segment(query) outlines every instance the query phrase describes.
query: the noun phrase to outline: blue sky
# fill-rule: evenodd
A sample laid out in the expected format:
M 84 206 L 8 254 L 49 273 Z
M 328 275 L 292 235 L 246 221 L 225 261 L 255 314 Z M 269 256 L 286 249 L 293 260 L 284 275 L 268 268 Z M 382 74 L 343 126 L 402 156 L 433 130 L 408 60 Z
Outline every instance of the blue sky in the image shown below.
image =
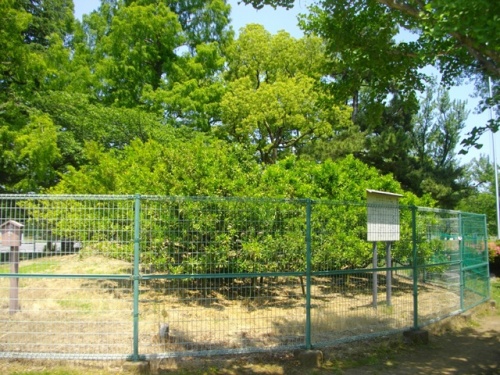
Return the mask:
M 243 5 L 238 5 L 238 0 L 228 0 L 232 8 L 232 25 L 235 31 L 250 23 L 255 23 L 262 24 L 270 33 L 275 33 L 280 30 L 285 30 L 295 37 L 300 38 L 303 34 L 297 25 L 297 15 L 307 11 L 307 6 L 312 3 L 312 0 L 301 0 L 296 2 L 296 6 L 291 10 L 279 9 L 275 10 L 268 6 L 258 11 L 250 6 Z M 469 116 L 464 134 L 471 130 L 475 126 L 482 126 L 489 120 L 489 113 L 475 114 L 474 109 L 480 99 L 471 97 L 473 93 L 473 89 L 472 85 L 463 85 L 451 89 L 450 94 L 453 99 L 466 100 L 468 104 L 467 106 L 471 113 Z M 471 150 L 468 155 L 459 157 L 463 164 L 475 158 L 478 158 L 480 154 L 486 154 L 492 157 L 492 134 L 489 132 L 481 137 L 480 141 L 485 146 L 480 150 Z M 100 0 L 74 0 L 75 10 L 75 16 L 81 19 L 83 14 L 87 14 L 99 7 Z M 497 133 L 495 136 L 495 146 L 497 150 L 500 146 Z
M 250 23 L 256 23 L 264 25 L 269 32 L 274 33 L 280 30 L 285 30 L 295 37 L 301 37 L 303 34 L 297 25 L 297 14 L 307 12 L 307 4 L 311 4 L 311 0 L 304 0 L 298 1 L 296 6 L 292 10 L 279 9 L 275 9 L 268 7 L 257 11 L 253 7 L 244 5 L 238 5 L 238 0 L 229 0 L 232 10 L 232 25 L 236 32 L 242 27 Z M 75 16 L 81 19 L 82 14 L 87 14 L 98 8 L 100 4 L 100 0 L 74 0 L 75 12 Z

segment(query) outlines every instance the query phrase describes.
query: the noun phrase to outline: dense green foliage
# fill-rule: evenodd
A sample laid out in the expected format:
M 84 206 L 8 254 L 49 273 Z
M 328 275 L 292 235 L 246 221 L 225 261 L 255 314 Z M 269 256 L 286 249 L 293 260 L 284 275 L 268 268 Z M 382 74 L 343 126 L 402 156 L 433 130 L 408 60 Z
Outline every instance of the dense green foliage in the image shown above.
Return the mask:
M 500 100 L 499 86 L 500 74 L 500 25 L 498 18 L 500 3 L 496 0 L 471 1 L 463 0 L 450 1 L 446 0 L 321 0 L 310 8 L 311 14 L 303 21 L 306 29 L 325 38 L 328 51 L 336 61 L 332 70 L 338 87 L 347 95 L 353 95 L 364 83 L 379 93 L 383 93 L 394 88 L 408 90 L 421 84 L 418 69 L 429 64 L 436 66 L 442 74 L 444 82 L 450 84 L 465 77 L 475 79 L 479 90 L 483 95 L 483 106 L 494 106 L 498 111 Z M 487 129 L 498 130 L 500 121 L 492 121 L 486 126 L 476 126 L 463 143 L 467 146 L 475 144 L 479 136 Z M 296 0 L 242 0 L 258 8 L 265 5 L 293 7 Z M 394 38 L 401 30 L 414 34 L 416 40 L 412 42 L 396 42 Z M 488 100 L 484 89 L 489 77 L 494 83 L 493 100 Z
M 188 148 L 221 139 L 219 148 L 239 153 L 238 160 L 256 160 L 262 172 L 269 165 L 292 156 L 321 163 L 353 155 L 384 174 L 390 173 L 404 188 L 420 196 L 429 192 L 442 206 L 451 208 L 466 194 L 467 186 L 456 185 L 464 177 L 454 158 L 454 149 L 459 142 L 457 134 L 463 124 L 463 110 L 453 104 L 432 114 L 430 121 L 440 116 L 450 118 L 450 126 L 440 126 L 443 137 L 418 138 L 413 135 L 418 131 L 419 105 L 415 91 L 419 75 L 409 76 L 407 66 L 401 59 L 402 71 L 390 67 L 391 76 L 373 78 L 373 58 L 356 61 L 346 55 L 332 56 L 334 45 L 346 52 L 353 39 L 344 39 L 312 36 L 297 40 L 285 32 L 272 35 L 259 25 L 247 25 L 236 39 L 229 25 L 230 7 L 222 0 L 180 2 L 157 1 L 107 1 L 81 21 L 73 19 L 71 1 L 46 0 L 40 3 L 3 1 L 2 48 L 0 134 L 1 150 L 0 189 L 5 192 L 39 192 L 60 184 L 59 192 L 79 170 L 81 180 L 96 180 L 88 191 L 113 192 L 113 185 L 96 183 L 105 177 L 87 173 L 95 158 L 104 157 L 111 163 L 125 158 L 126 146 L 153 141 L 168 145 L 183 144 L 186 133 L 172 133 L 172 128 L 188 128 L 207 134 L 207 140 L 188 135 L 199 140 Z M 385 34 L 387 44 L 375 48 L 403 48 L 393 42 L 394 29 Z M 414 149 L 440 150 L 445 154 L 425 157 Z M 216 190 L 186 190 L 190 194 L 217 194 Z M 321 28 L 321 23 L 311 18 L 308 29 Z M 118 189 L 145 189 L 137 182 Z M 232 189 L 219 194 L 245 194 Z M 178 193 L 166 186 L 162 193 Z M 376 27 L 383 20 L 376 18 L 372 26 Z M 334 72 L 343 73 L 340 81 Z M 159 172 L 154 178 L 161 181 Z
M 284 31 L 272 35 L 260 25 L 248 25 L 236 36 L 230 25 L 230 7 L 225 0 L 105 0 L 97 10 L 75 21 L 72 0 L 15 1 L 7 0 L 0 2 L 0 193 L 38 192 L 88 194 L 156 194 L 164 196 L 194 196 L 300 198 L 363 202 L 366 188 L 405 193 L 404 203 L 476 210 L 484 203 L 484 211 L 491 212 L 490 194 L 475 188 L 466 168 L 459 166 L 456 154 L 467 113 L 462 102 L 451 101 L 445 89 L 434 86 L 418 69 L 429 63 L 438 63 L 447 82 L 466 76 L 499 78 L 495 71 L 498 41 L 488 34 L 497 28 L 488 17 L 495 8 L 488 0 L 465 12 L 462 1 L 450 5 L 442 1 L 414 2 L 427 4 L 417 18 L 397 9 L 396 1 L 321 1 L 301 23 L 309 36 L 297 40 Z M 361 232 L 347 239 L 341 236 L 355 223 L 358 229 L 365 225 L 353 212 L 351 221 L 333 220 L 322 225 L 338 232 L 335 241 L 323 244 L 324 256 L 343 247 L 346 253 L 335 260 L 351 267 L 364 265 L 370 250 Z M 290 238 L 249 236 L 245 241 L 246 254 L 253 254 L 253 268 L 262 251 L 271 247 L 300 252 L 301 246 L 298 237 L 302 223 L 289 218 L 280 230 L 289 232 Z M 418 42 L 395 42 L 399 27 L 420 32 Z M 447 15 L 455 11 L 470 33 L 467 40 L 460 39 L 456 25 Z M 235 238 L 242 235 L 235 224 L 229 239 L 216 239 L 231 254 Z M 484 30 L 477 28 L 470 19 L 471 13 L 485 15 Z M 239 269 L 250 269 L 243 256 L 238 264 Z M 338 212 L 342 208 L 325 206 L 317 209 Z M 247 222 L 259 212 L 252 209 Z M 205 248 L 204 256 L 218 250 Z

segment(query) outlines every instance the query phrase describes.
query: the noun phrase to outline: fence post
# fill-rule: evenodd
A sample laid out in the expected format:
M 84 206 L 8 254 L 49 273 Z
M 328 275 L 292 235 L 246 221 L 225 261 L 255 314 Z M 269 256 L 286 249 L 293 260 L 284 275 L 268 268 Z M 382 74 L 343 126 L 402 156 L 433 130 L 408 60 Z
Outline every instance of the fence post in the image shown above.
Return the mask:
M 311 238 L 311 200 L 307 198 L 306 203 L 306 306 L 305 339 L 306 350 L 310 350 L 312 348 L 311 339 L 311 275 L 312 269 Z
M 140 219 L 141 197 L 138 193 L 134 197 L 134 248 L 133 281 L 133 352 L 132 361 L 139 361 L 139 277 L 140 279 L 139 270 L 140 248 Z
M 386 302 L 387 306 L 392 306 L 392 300 L 391 302 L 392 294 L 392 263 L 391 252 L 392 242 L 388 241 L 386 243 L 386 266 L 388 269 L 386 272 Z
M 377 273 L 378 263 L 378 254 L 377 243 L 375 240 L 373 243 L 372 265 L 373 270 L 372 277 L 372 304 L 374 309 L 377 309 L 378 301 L 378 277 Z
M 463 218 L 461 212 L 458 215 L 459 226 L 458 224 L 459 232 L 459 252 L 460 260 L 459 264 L 460 282 L 460 310 L 464 312 L 464 294 L 465 282 L 464 259 L 464 250 L 463 231 L 464 233 L 463 226 Z
M 412 214 L 412 237 L 413 273 L 413 320 L 413 330 L 419 330 L 418 317 L 418 270 L 417 241 L 417 216 L 416 218 L 417 206 L 411 206 Z
M 487 270 L 486 271 L 486 276 L 488 281 L 487 284 L 487 298 L 490 299 L 491 297 L 491 285 L 490 278 L 489 257 L 488 237 L 487 224 L 487 220 L 486 215 L 483 215 L 483 235 L 484 241 L 483 245 L 485 250 L 485 257 L 484 261 L 486 265 Z
M 10 290 L 9 295 L 10 293 L 9 304 L 9 313 L 13 314 L 19 311 L 19 277 L 12 277 L 10 280 Z M 18 275 L 19 271 L 19 246 L 11 246 L 9 255 L 10 267 L 10 273 Z

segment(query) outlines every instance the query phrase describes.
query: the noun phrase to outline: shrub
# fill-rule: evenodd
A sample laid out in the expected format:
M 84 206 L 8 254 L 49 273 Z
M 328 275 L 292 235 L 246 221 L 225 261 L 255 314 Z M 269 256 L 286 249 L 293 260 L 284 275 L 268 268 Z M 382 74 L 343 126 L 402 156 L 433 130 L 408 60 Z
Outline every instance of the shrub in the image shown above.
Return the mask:
M 488 244 L 489 255 L 490 271 L 496 274 L 496 275 L 500 275 L 500 240 L 495 240 L 497 241 L 490 241 Z

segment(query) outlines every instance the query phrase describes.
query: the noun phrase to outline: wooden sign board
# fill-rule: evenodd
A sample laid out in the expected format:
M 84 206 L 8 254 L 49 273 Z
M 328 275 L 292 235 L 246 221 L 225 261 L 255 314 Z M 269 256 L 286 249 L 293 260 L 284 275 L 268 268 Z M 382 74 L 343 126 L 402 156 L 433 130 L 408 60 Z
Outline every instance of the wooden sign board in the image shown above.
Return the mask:
M 1 239 L 1 244 L 4 246 L 17 247 L 21 246 L 22 238 L 22 229 L 24 225 L 14 220 L 10 220 L 0 225 Z
M 403 195 L 380 191 L 367 189 L 367 205 L 368 227 L 367 241 L 372 242 L 382 241 L 389 242 L 400 240 L 400 224 L 399 199 Z

